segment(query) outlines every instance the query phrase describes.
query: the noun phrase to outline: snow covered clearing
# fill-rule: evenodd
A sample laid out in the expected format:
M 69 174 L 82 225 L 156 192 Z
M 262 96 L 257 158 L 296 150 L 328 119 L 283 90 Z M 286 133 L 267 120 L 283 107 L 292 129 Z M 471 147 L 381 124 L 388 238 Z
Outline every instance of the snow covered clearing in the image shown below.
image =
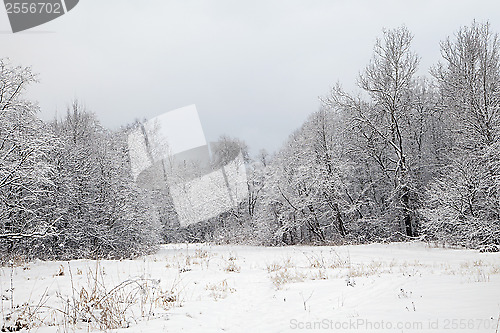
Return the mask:
M 68 262 L 33 262 L 0 268 L 0 285 L 2 293 L 2 327 L 29 329 L 36 332 L 97 331 L 116 327 L 118 332 L 244 332 L 329 331 L 431 332 L 450 331 L 498 332 L 500 316 L 500 254 L 464 250 L 433 248 L 424 243 L 325 247 L 300 246 L 271 248 L 243 246 L 180 245 L 164 245 L 157 254 L 136 260 L 108 261 L 79 260 Z

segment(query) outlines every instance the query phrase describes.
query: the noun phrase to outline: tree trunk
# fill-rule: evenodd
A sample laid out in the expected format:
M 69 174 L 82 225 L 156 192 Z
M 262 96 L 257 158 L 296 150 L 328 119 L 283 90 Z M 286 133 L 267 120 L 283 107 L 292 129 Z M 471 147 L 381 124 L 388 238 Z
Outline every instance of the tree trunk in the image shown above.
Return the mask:
M 403 223 L 405 230 L 406 236 L 411 237 L 415 237 L 414 227 L 412 221 L 411 211 L 409 205 L 409 190 L 407 185 L 402 185 L 401 188 L 402 193 L 401 195 L 401 199 L 403 214 Z

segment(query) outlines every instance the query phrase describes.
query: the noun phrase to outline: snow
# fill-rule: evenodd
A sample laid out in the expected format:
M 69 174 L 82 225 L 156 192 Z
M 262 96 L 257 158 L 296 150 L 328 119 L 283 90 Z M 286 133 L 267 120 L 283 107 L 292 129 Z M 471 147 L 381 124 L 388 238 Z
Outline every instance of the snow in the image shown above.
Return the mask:
M 57 329 L 49 324 L 59 324 L 58 330 L 97 331 L 96 323 L 79 321 L 76 326 L 71 324 L 62 325 L 63 317 L 56 309 L 68 308 L 65 300 L 73 298 L 72 283 L 77 299 L 82 287 L 89 291 L 93 281 L 101 281 L 109 291 L 121 282 L 128 280 L 147 281 L 148 290 L 138 296 L 126 313 L 127 328 L 119 328 L 117 332 L 255 332 L 318 331 L 352 332 L 356 331 L 399 332 L 495 332 L 500 318 L 500 254 L 466 250 L 435 248 L 423 243 L 399 243 L 356 246 L 324 247 L 299 246 L 274 248 L 243 246 L 219 246 L 204 244 L 187 244 L 165 245 L 156 254 L 135 260 L 109 261 L 79 260 L 68 262 L 35 262 L 18 265 L 12 272 L 9 266 L 0 269 L 0 285 L 2 292 L 2 318 L 10 311 L 10 277 L 13 272 L 14 305 L 44 303 L 34 318 L 42 318 L 32 330 L 38 332 L 53 332 Z M 159 290 L 174 296 L 168 306 L 162 308 L 150 300 L 160 295 Z M 139 300 L 143 296 L 142 312 Z M 59 275 L 62 266 L 64 273 Z

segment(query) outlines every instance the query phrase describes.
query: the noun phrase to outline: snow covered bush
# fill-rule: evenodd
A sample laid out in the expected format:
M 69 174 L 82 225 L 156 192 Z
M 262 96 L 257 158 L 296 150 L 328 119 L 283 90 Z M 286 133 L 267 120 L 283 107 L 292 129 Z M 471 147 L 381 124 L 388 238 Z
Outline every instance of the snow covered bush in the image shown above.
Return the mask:
M 500 169 L 494 167 L 489 159 L 490 155 L 486 154 L 481 156 L 464 156 L 460 159 L 456 159 L 445 171 L 443 176 L 432 183 L 428 191 L 428 206 L 422 210 L 425 217 L 424 230 L 431 239 L 472 248 L 482 248 L 494 245 L 500 245 L 500 194 L 499 189 Z

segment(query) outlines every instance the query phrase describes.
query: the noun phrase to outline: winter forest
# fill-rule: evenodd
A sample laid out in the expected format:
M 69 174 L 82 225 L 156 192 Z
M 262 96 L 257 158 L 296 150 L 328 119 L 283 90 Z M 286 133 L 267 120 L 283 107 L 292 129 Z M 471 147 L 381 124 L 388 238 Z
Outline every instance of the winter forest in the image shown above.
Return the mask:
M 441 60 L 423 76 L 419 76 L 419 56 L 412 47 L 412 34 L 405 26 L 384 31 L 376 41 L 370 61 L 359 73 L 357 91 L 347 93 L 339 82 L 328 92 L 321 92 L 321 105 L 286 141 L 274 155 L 262 150 L 252 155 L 244 141 L 222 135 L 212 152 L 214 168 L 242 151 L 245 159 L 248 179 L 248 197 L 236 208 L 212 219 L 180 228 L 167 190 L 148 190 L 137 187 L 132 179 L 126 137 L 140 121 L 112 131 L 102 127 L 95 115 L 79 101 L 74 101 L 63 117 L 47 122 L 38 119 L 36 101 L 27 100 L 23 93 L 40 78 L 28 67 L 18 66 L 13 58 L 0 61 L 0 248 L 2 263 L 19 256 L 33 259 L 130 258 L 154 252 L 160 243 L 201 242 L 276 246 L 302 244 L 333 245 L 419 240 L 487 251 L 498 251 L 500 242 L 500 40 L 488 23 L 472 22 L 441 42 Z
M 378 36 L 366 66 L 353 74 L 358 86 L 350 92 L 339 82 L 331 82 L 331 91 L 318 91 L 318 107 L 273 153 L 247 144 L 244 140 L 222 133 L 206 152 L 206 163 L 202 166 L 181 161 L 179 180 L 198 179 L 220 172 L 212 191 L 193 191 L 195 198 L 213 198 L 227 185 L 226 198 L 232 208 L 179 210 L 177 183 L 167 183 L 166 168 L 163 164 L 164 186 L 142 186 L 145 177 L 130 138 L 142 138 L 152 166 L 156 161 L 148 144 L 148 119 L 138 119 L 117 129 L 105 128 L 85 100 L 69 99 L 66 113 L 42 121 L 40 105 L 28 93 L 45 75 L 14 59 L 0 58 L 0 331 L 74 332 L 114 331 L 119 332 L 279 332 L 301 330 L 417 332 L 453 331 L 500 332 L 500 86 L 500 37 L 487 22 L 471 21 L 440 42 L 440 60 L 429 68 L 423 68 L 410 31 L 406 26 L 383 30 Z M 242 174 L 237 183 L 230 177 Z

